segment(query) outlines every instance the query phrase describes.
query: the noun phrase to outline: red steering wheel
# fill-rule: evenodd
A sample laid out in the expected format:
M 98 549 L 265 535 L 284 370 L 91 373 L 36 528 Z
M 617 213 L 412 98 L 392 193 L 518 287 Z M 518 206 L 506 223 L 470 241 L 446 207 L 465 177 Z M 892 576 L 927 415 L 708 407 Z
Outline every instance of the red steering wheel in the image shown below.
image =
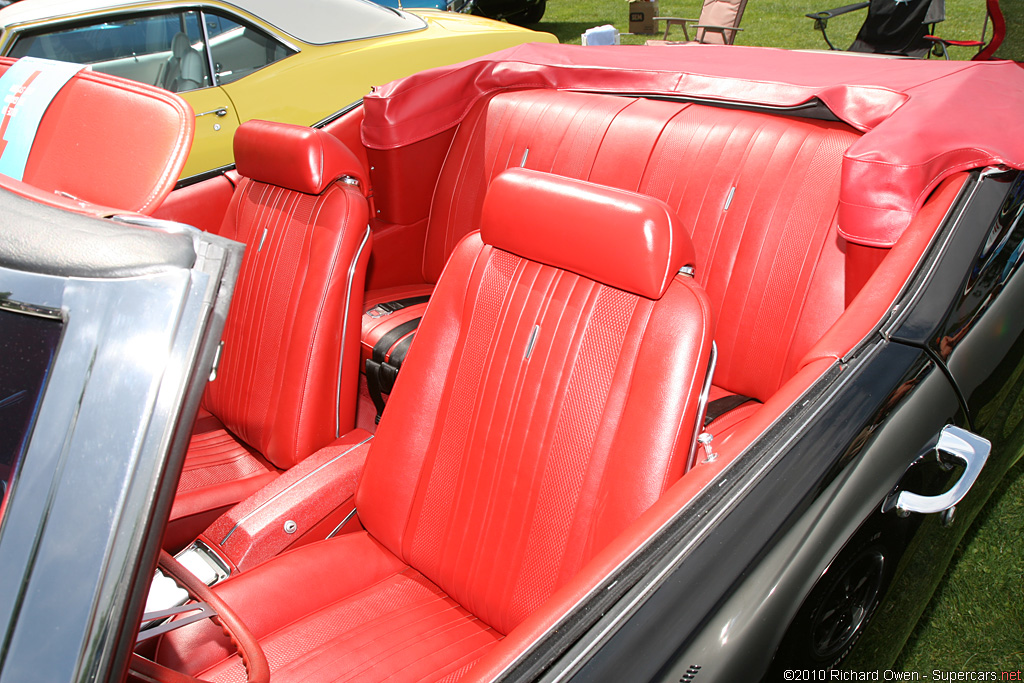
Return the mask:
M 214 612 L 209 616 L 221 627 L 240 655 L 247 674 L 247 683 L 269 683 L 270 675 L 268 662 L 257 640 L 229 606 L 208 586 L 197 578 L 166 551 L 161 551 L 157 566 L 187 592 L 197 602 L 206 604 Z M 174 670 L 133 653 L 129 667 L 130 671 L 136 678 L 154 683 L 203 683 L 200 679 Z

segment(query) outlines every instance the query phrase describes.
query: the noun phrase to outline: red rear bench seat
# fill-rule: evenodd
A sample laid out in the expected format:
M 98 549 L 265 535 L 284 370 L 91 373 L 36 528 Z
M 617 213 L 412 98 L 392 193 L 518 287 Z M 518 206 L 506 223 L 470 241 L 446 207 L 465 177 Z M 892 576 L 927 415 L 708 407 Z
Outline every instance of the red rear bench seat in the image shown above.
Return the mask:
M 491 180 L 506 167 L 520 166 L 646 194 L 663 200 L 676 210 L 691 234 L 697 253 L 697 279 L 708 293 L 719 321 L 715 336 L 719 355 L 711 399 L 737 394 L 763 402 L 797 371 L 806 353 L 840 315 L 853 292 L 846 292 L 846 244 L 837 233 L 836 218 L 842 154 L 860 135 L 846 124 L 678 102 L 550 90 L 504 92 L 478 102 L 458 127 L 440 171 L 428 216 L 421 272 L 409 278 L 421 283 L 368 291 L 363 320 L 363 360 L 386 331 L 421 314 L 425 303 L 381 316 L 376 304 L 429 293 L 458 241 L 477 226 L 485 191 Z M 742 414 L 757 409 L 753 402 L 733 412 Z

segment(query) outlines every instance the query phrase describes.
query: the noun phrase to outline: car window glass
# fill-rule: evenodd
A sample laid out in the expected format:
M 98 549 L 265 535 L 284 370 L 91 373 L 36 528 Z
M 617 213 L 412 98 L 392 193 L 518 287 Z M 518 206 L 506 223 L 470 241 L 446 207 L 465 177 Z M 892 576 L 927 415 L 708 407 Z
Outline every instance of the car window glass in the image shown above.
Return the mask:
M 6 507 L 7 498 L 16 468 L 26 448 L 46 381 L 62 331 L 63 323 L 59 320 L 34 316 L 0 309 L 0 520 Z
M 286 57 L 295 52 L 265 32 L 252 26 L 220 13 L 204 12 L 207 33 L 213 63 L 219 85 L 235 81 L 254 71 Z
M 141 15 L 112 19 L 51 32 L 27 34 L 18 37 L 9 54 L 13 57 L 32 56 L 91 65 L 94 70 L 119 76 L 179 92 L 210 86 L 209 70 L 205 57 L 198 11 L 191 11 Z

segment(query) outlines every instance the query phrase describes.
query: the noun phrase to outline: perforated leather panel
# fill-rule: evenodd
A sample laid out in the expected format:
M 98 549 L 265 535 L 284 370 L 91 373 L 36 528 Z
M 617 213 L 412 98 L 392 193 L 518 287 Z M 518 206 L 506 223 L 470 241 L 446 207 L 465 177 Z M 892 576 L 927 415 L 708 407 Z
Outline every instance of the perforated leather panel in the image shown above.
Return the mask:
M 369 463 L 356 502 L 364 525 L 378 539 L 500 633 L 506 633 L 529 614 L 611 537 L 651 503 L 681 474 L 692 431 L 694 377 L 703 371 L 699 358 L 706 350 L 708 315 L 705 299 L 680 279 L 659 303 L 488 247 L 472 266 L 453 257 L 456 282 L 472 273 L 467 292 L 437 290 L 398 381 L 407 383 L 409 394 L 395 390 L 375 441 L 376 461 Z M 430 318 L 439 297 L 457 310 L 472 311 L 455 330 L 444 329 L 453 350 L 441 353 L 435 343 L 439 318 Z M 407 467 L 409 457 L 423 458 L 415 488 L 404 491 L 397 468 Z M 442 354 L 443 374 L 423 377 L 424 354 Z M 409 431 L 431 440 L 422 446 L 403 443 Z M 480 242 L 472 237 L 463 244 L 468 257 Z M 428 396 L 415 391 L 427 382 Z M 642 437 L 631 430 L 643 423 Z M 441 314 L 443 328 L 453 324 Z
M 237 192 L 237 200 L 220 233 L 246 243 L 247 248 L 224 334 L 224 348 L 218 378 L 208 386 L 203 407 L 219 417 L 230 431 L 281 468 L 289 467 L 350 428 L 354 422 L 354 378 L 338 400 L 338 378 L 347 312 L 351 349 L 357 349 L 359 294 L 349 295 L 348 272 L 365 235 L 366 207 L 362 194 L 348 186 L 334 185 L 322 195 L 310 195 L 244 179 Z M 356 356 L 352 354 L 351 369 L 356 374 Z M 345 308 L 347 294 L 350 310 Z

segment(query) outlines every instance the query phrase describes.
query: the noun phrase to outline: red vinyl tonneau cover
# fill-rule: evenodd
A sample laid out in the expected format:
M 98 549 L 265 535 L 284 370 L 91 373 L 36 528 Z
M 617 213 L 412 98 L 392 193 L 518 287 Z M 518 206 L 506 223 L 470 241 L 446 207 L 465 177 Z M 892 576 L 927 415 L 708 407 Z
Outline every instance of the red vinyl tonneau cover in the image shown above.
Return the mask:
M 997 164 L 1024 170 L 1024 65 L 1011 62 L 964 62 L 893 59 L 843 53 L 785 51 L 781 49 L 707 45 L 587 47 L 530 43 L 455 65 L 428 70 L 378 88 L 364 99 L 363 143 L 373 149 L 394 149 L 426 138 L 457 125 L 478 99 L 503 90 L 548 88 L 624 94 L 677 96 L 774 107 L 793 107 L 819 100 L 838 118 L 865 134 L 845 152 L 839 214 L 840 233 L 850 241 L 871 246 L 892 246 L 940 180 L 958 171 Z

